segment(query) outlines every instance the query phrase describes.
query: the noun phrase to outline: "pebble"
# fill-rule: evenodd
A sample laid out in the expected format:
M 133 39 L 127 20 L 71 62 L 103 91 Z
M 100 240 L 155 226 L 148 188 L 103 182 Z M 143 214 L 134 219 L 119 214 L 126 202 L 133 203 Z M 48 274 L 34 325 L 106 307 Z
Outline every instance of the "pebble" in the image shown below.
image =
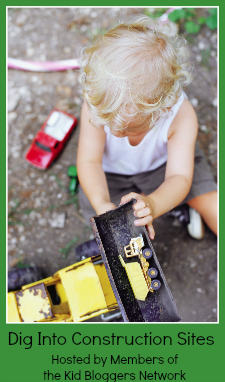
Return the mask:
M 18 232 L 20 233 L 24 232 L 24 226 L 20 225 L 18 225 Z
M 213 34 L 210 39 L 212 43 L 216 43 L 217 39 L 217 34 Z
M 96 18 L 98 14 L 96 11 L 93 11 L 90 16 L 93 18 Z
M 39 79 L 38 76 L 32 76 L 31 78 L 31 82 L 36 83 L 37 83 Z
M 22 242 L 26 240 L 26 239 L 25 235 L 22 235 L 19 240 Z
M 39 253 L 42 253 L 43 252 L 43 248 L 41 248 L 37 249 L 38 254 Z
M 200 288 L 198 288 L 196 289 L 198 293 L 205 293 L 205 291 Z
M 214 98 L 213 102 L 212 100 L 212 105 L 215 107 L 217 107 L 217 96 L 216 98 Z
M 23 26 L 25 23 L 27 19 L 27 17 L 25 13 L 22 13 L 17 17 L 16 22 L 19 26 Z
M 62 194 L 60 193 L 58 193 L 57 196 L 57 198 L 60 198 L 58 199 L 62 198 Z
M 198 99 L 194 98 L 192 98 L 191 97 L 190 102 L 195 109 L 198 105 Z
M 21 97 L 21 95 L 14 89 L 13 89 L 9 91 L 8 104 L 8 111 L 10 112 L 14 111 L 18 104 Z
M 85 33 L 88 29 L 87 25 L 83 25 L 85 24 L 81 25 L 80 30 L 81 33 Z
M 38 208 L 41 207 L 42 203 L 40 198 L 36 198 L 34 201 L 34 208 Z
M 44 183 L 43 179 L 41 178 L 39 178 L 35 181 L 37 182 L 35 183 L 40 185 Z
M 202 41 L 200 41 L 198 45 L 199 50 L 204 50 L 206 48 L 204 42 Z
M 49 178 L 50 181 L 55 181 L 56 176 L 55 175 L 51 175 Z
M 26 53 L 27 57 L 29 57 L 33 56 L 35 52 L 34 48 L 30 47 L 26 49 Z
M 30 113 L 32 110 L 32 109 L 31 105 L 27 104 L 24 109 L 26 113 Z
M 52 215 L 52 219 L 49 219 L 49 223 L 52 228 L 63 228 L 65 226 L 66 214 L 64 213 L 60 214 L 54 213 Z
M 67 53 L 71 53 L 71 47 L 64 47 L 64 52 Z
M 196 55 L 195 58 L 197 62 L 201 62 L 202 60 L 202 56 L 200 55 Z
M 42 218 L 38 220 L 38 224 L 41 226 L 46 226 L 47 224 L 47 219 L 46 218 Z
M 12 112 L 8 114 L 8 122 L 12 122 L 17 118 L 18 114 L 16 112 Z
M 203 125 L 201 125 L 200 128 L 203 132 L 208 132 L 208 130 L 207 126 Z
M 192 261 L 190 265 L 191 268 L 195 268 L 197 266 L 197 262 L 196 261 Z
M 82 101 L 79 97 L 74 97 L 74 99 L 73 99 L 75 104 L 79 105 L 83 102 Z

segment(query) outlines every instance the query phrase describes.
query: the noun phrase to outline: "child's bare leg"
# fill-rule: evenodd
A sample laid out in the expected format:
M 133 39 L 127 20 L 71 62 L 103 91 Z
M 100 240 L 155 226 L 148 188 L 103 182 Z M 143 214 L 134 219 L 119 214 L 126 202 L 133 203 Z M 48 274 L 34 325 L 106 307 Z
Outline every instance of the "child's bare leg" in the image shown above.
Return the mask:
M 187 202 L 188 205 L 196 210 L 202 217 L 205 222 L 213 232 L 217 235 L 217 191 L 213 191 L 208 193 L 207 193 L 194 198 Z

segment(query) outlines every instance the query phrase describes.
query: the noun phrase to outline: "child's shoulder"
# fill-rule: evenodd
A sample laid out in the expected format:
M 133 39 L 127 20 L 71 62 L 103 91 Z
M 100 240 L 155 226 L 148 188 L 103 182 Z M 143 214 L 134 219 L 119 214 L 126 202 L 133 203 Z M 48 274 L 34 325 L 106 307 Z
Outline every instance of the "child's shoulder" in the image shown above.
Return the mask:
M 172 135 L 177 134 L 182 134 L 182 133 L 186 135 L 187 133 L 192 134 L 196 134 L 198 127 L 197 115 L 193 107 L 187 97 L 184 97 L 184 98 L 174 119 L 169 129 L 168 134 L 168 139 L 170 139 Z

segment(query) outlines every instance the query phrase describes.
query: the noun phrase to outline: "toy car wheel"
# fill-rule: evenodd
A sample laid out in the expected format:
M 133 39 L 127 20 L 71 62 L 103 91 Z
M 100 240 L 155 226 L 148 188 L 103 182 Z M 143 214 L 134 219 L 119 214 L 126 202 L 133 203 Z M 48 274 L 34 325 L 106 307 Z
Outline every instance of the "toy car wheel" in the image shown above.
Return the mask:
M 152 279 L 157 277 L 158 273 L 158 270 L 157 269 L 152 267 L 153 268 L 149 268 L 148 272 L 147 272 L 149 277 Z
M 151 284 L 151 288 L 154 290 L 158 290 L 161 286 L 161 282 L 159 280 L 155 279 L 154 279 Z
M 142 253 L 144 258 L 146 259 L 150 259 L 152 256 L 152 250 L 150 248 L 146 248 L 142 251 L 144 252 Z

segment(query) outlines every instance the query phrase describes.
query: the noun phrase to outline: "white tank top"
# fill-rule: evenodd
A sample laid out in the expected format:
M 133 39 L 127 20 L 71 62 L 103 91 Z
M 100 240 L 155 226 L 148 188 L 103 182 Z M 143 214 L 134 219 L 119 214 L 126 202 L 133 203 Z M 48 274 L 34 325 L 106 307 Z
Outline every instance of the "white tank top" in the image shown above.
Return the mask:
M 108 126 L 104 127 L 106 135 L 106 140 L 102 163 L 103 169 L 106 172 L 121 174 L 126 175 L 131 175 L 156 169 L 167 161 L 167 152 L 168 130 L 178 111 L 186 95 L 183 91 L 175 105 L 172 107 L 167 116 L 159 119 L 154 127 L 147 133 L 139 144 L 133 147 L 129 142 L 128 137 L 119 138 L 112 135 Z

